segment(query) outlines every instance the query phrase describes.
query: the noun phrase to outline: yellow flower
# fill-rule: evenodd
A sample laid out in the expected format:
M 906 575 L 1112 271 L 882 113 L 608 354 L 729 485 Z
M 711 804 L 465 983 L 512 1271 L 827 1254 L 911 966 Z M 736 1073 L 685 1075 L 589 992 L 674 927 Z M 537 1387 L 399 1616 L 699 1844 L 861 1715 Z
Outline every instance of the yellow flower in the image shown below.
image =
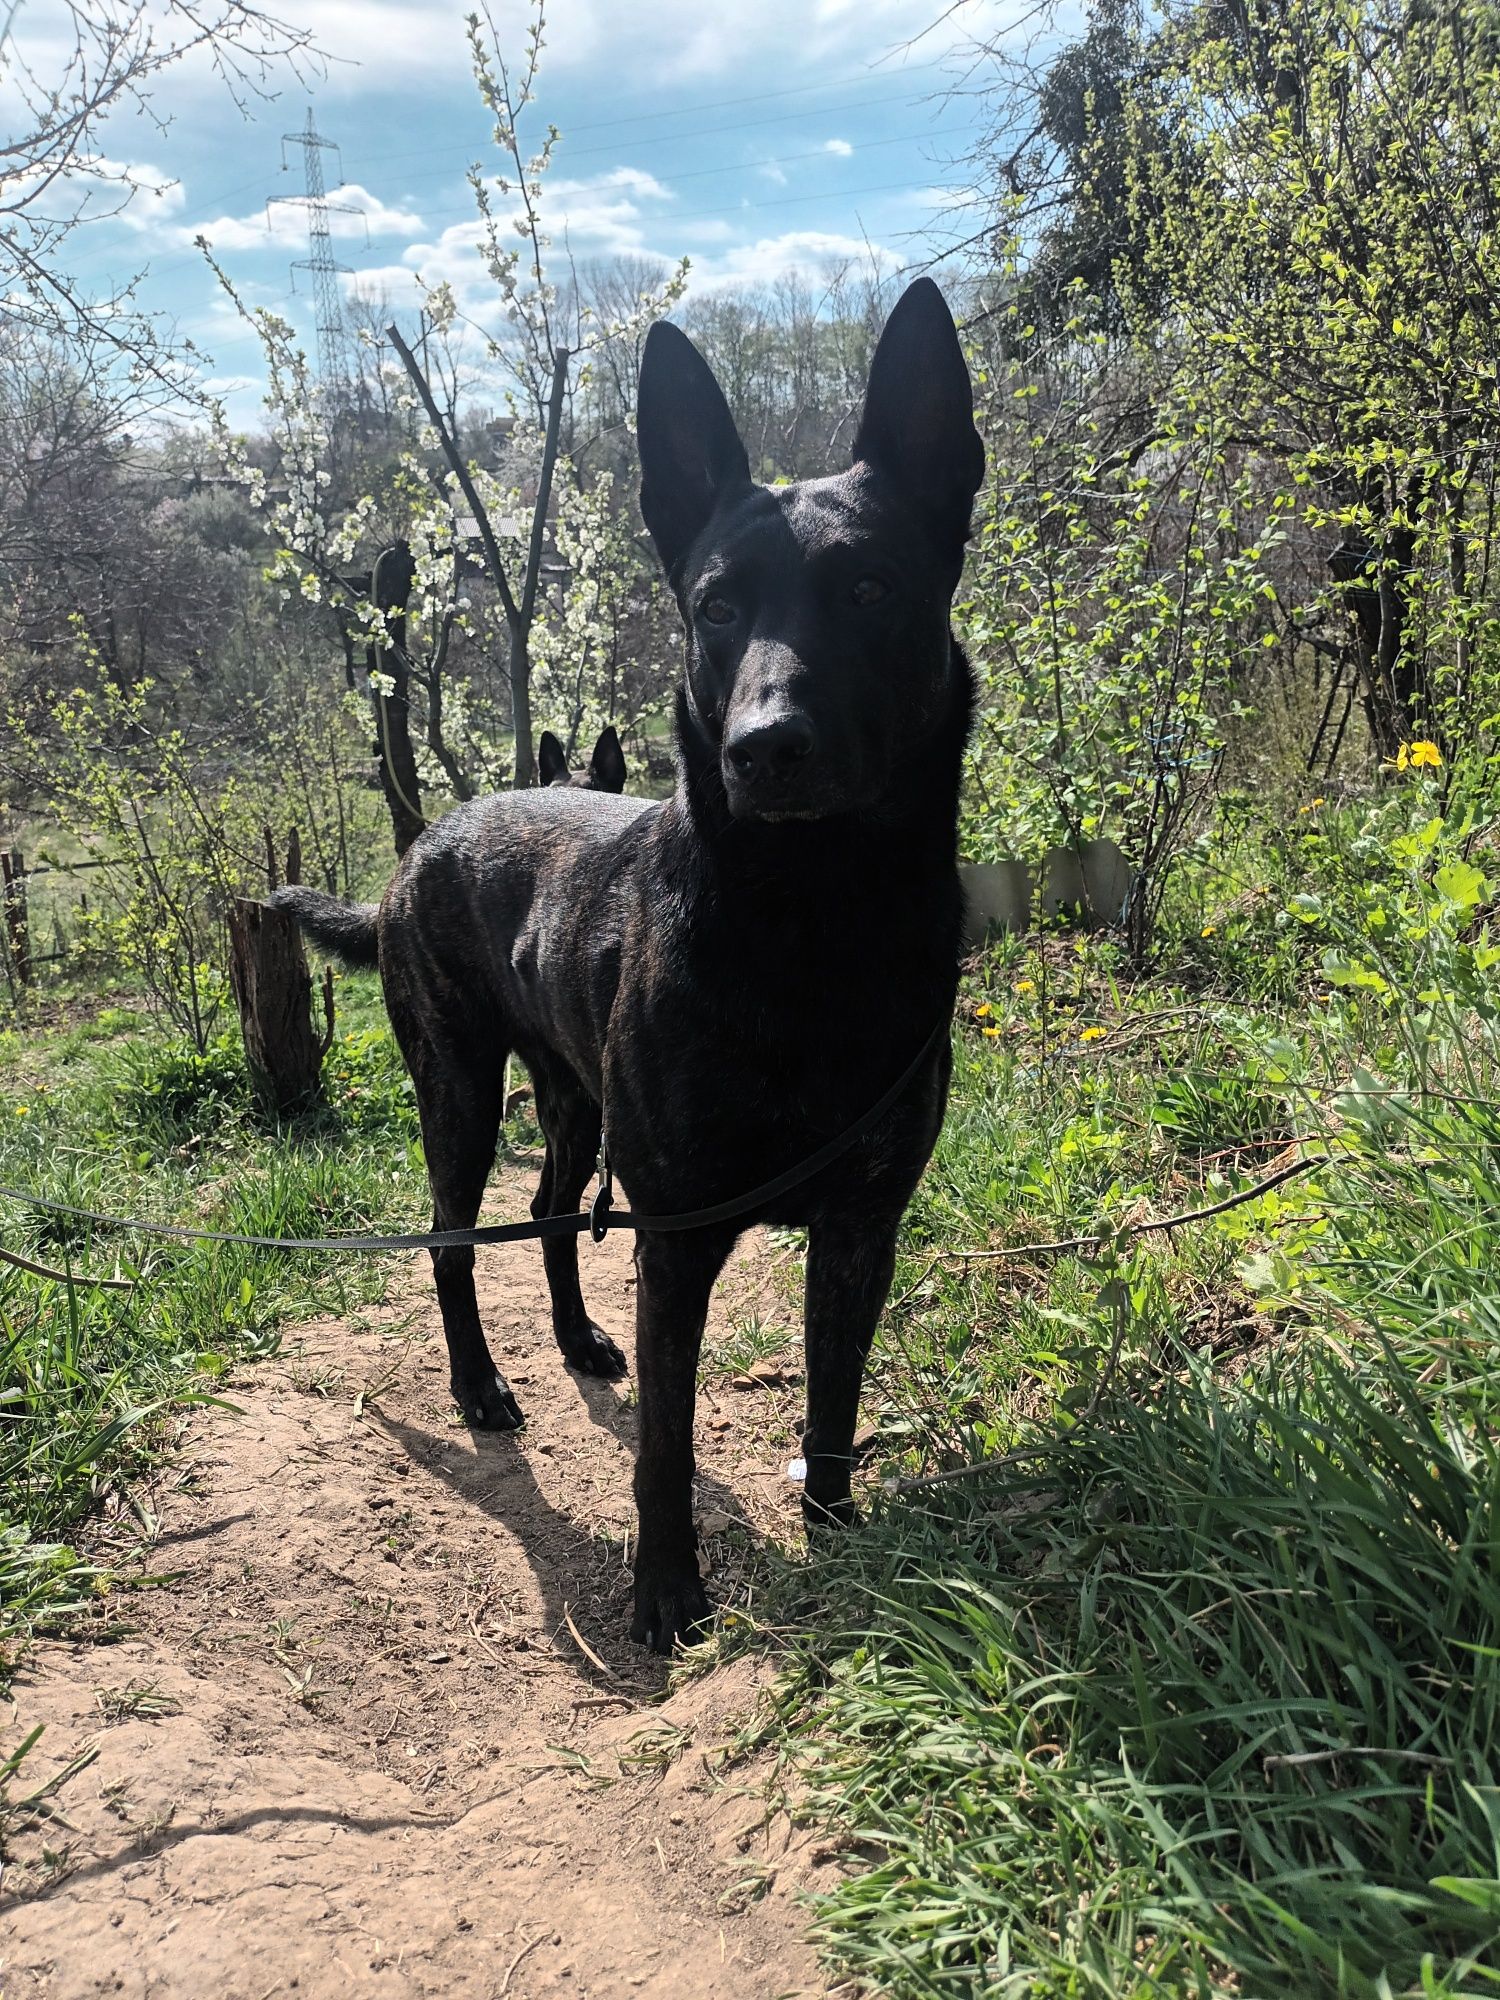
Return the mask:
M 1443 765 L 1439 748 L 1429 740 L 1418 740 L 1409 745 L 1409 762 L 1414 769 L 1424 767 L 1439 769 Z
M 1000 1035 L 1000 1031 L 998 1027 L 988 1026 L 981 1031 L 984 1038 L 989 1039 L 998 1039 Z
M 1311 802 L 1311 809 L 1315 810 L 1320 808 L 1327 802 L 1324 796 L 1315 797 Z
M 976 1018 L 983 1019 L 991 1014 L 992 1010 L 989 1003 L 985 1002 L 980 1004 L 975 1010 Z
M 1215 935 L 1216 925 L 1210 924 L 1203 927 L 1200 934 L 1204 938 L 1208 938 Z
M 15 1116 L 22 1117 L 29 1115 L 30 1107 L 25 1104 L 18 1104 L 14 1106 Z
M 1023 979 L 1015 983 L 1014 990 L 1016 994 L 1023 995 L 1035 991 L 1035 982 L 1029 979 Z
M 1081 1042 L 1091 1042 L 1103 1038 L 1105 1034 L 1104 1028 L 1097 1026 L 1091 1026 L 1082 1030 L 1079 1038 Z

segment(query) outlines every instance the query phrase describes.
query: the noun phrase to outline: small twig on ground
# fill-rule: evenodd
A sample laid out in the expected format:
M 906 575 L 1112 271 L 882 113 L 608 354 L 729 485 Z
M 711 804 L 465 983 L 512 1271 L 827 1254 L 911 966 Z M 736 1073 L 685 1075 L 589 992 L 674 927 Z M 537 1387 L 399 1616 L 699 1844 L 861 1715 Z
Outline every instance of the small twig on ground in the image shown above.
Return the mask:
M 947 1253 L 939 1251 L 930 1258 L 915 1281 L 894 1300 L 889 1303 L 886 1311 L 891 1312 L 899 1310 L 920 1290 Z
M 1443 1756 L 1383 1746 L 1346 1746 L 1339 1749 L 1266 1755 L 1262 1760 L 1263 1770 L 1269 1771 L 1275 1768 L 1298 1768 L 1338 1761 L 1347 1758 L 1387 1758 L 1399 1761 L 1441 1767 L 1451 1767 L 1452 1760 Z
M 985 1472 L 1003 1469 L 1043 1457 L 1050 1446 L 1019 1449 L 996 1457 L 925 1475 L 887 1477 L 882 1483 L 883 1490 L 893 1495 L 944 1485 Z
M 589 1661 L 610 1680 L 618 1680 L 619 1676 L 594 1650 L 582 1636 L 571 1616 L 569 1607 L 565 1604 L 563 1608 L 563 1617 L 569 1631 L 577 1645 Z
M 1060 1240 L 992 1248 L 936 1250 L 912 1284 L 890 1302 L 887 1311 L 896 1312 L 913 1298 L 940 1263 L 1019 1259 L 1026 1256 L 1059 1255 L 1078 1250 L 1096 1249 L 1101 1244 L 1118 1238 L 1172 1230 L 1191 1223 L 1209 1219 L 1250 1202 L 1292 1178 L 1327 1161 L 1320 1159 L 1296 1161 L 1216 1204 L 1141 1223 L 1122 1223 L 1118 1229 Z
M 513 1976 L 525 1957 L 546 1939 L 548 1932 L 544 1929 L 535 1937 L 526 1943 L 510 1963 L 497 1991 L 497 2000 L 505 2000 L 505 1996 L 509 1993 Z
M 383 1393 L 393 1385 L 419 1337 L 414 1333 L 408 1333 L 399 1353 L 386 1370 L 375 1382 L 365 1384 L 354 1398 L 353 1415 L 356 1420 L 362 1418 L 366 1405 L 377 1405 Z
M 624 1694 L 604 1694 L 596 1696 L 576 1698 L 570 1705 L 570 1727 L 576 1724 L 578 1715 L 583 1712 L 602 1708 L 618 1706 L 629 1708 L 636 1707 L 636 1697 Z
M 1192 1223 L 1210 1219 L 1256 1199 L 1298 1175 L 1327 1163 L 1326 1157 L 1295 1161 L 1248 1187 L 1216 1203 L 1168 1217 L 1136 1223 L 1123 1223 L 1117 1228 L 1061 1240 L 995 1248 L 940 1251 L 933 1261 L 978 1261 L 1064 1253 L 1094 1247 L 1117 1238 L 1173 1230 Z
M 22 1256 L 4 1247 L 0 1247 L 0 1260 L 30 1274 L 72 1286 L 126 1291 L 134 1289 L 135 1281 L 128 1279 L 113 1279 L 68 1272 Z

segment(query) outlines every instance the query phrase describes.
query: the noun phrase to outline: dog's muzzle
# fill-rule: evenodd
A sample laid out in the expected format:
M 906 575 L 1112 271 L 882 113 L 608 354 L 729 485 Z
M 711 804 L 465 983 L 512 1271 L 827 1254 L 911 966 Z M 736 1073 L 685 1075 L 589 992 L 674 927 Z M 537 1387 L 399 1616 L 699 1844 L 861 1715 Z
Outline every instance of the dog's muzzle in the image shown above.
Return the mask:
M 732 729 L 723 746 L 722 767 L 731 810 L 736 817 L 770 819 L 816 817 L 820 813 L 817 732 L 811 718 L 802 710 L 790 709 L 749 719 Z

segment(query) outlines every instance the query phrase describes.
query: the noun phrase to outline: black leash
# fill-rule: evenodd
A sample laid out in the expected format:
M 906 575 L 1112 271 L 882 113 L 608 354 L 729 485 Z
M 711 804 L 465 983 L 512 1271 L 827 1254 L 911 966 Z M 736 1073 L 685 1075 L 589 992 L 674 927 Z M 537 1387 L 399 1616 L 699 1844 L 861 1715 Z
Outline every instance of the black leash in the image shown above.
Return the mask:
M 679 1215 L 656 1217 L 615 1209 L 607 1159 L 601 1163 L 600 1184 L 589 1210 L 519 1223 L 486 1225 L 470 1229 L 322 1238 L 268 1237 L 111 1216 L 0 1184 L 0 1198 L 97 1225 L 177 1240 L 232 1244 L 256 1248 L 330 1252 L 378 1252 L 466 1247 L 586 1234 L 599 1243 L 610 1230 L 677 1232 L 731 1221 L 757 1209 L 810 1180 L 868 1134 L 888 1112 L 949 1030 L 947 1018 L 940 1021 L 913 1059 L 883 1096 L 854 1124 L 795 1167 L 737 1198 Z

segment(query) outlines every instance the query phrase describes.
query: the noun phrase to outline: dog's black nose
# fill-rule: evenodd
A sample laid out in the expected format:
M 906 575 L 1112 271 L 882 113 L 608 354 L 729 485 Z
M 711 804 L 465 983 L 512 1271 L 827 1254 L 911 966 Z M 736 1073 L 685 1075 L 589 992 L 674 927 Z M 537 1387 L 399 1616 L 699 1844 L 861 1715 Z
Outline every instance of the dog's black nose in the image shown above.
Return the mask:
M 726 753 L 737 776 L 746 784 L 763 780 L 784 781 L 806 762 L 816 748 L 816 734 L 810 719 L 800 712 L 793 711 L 739 730 L 726 741 Z

